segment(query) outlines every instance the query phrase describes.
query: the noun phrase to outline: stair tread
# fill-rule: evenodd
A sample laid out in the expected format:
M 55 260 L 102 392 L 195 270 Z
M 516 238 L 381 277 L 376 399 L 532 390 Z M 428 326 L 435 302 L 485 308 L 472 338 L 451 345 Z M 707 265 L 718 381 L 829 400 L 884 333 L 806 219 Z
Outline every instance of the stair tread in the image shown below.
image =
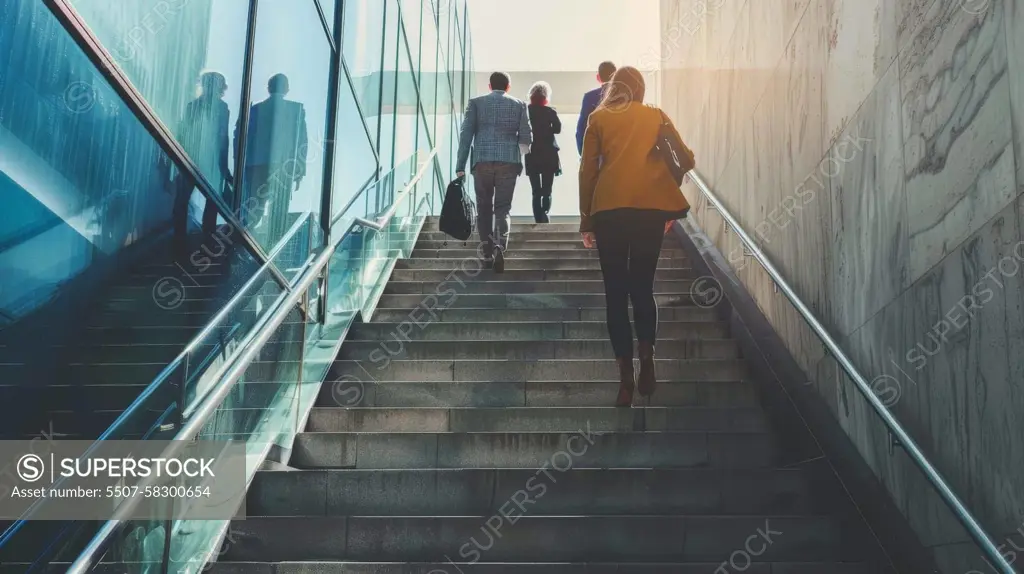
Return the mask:
M 211 572 L 221 574 L 621 574 L 625 572 L 640 574 L 709 574 L 722 567 L 721 562 L 649 562 L 645 563 L 596 561 L 576 562 L 495 562 L 491 561 L 463 562 L 457 561 L 435 562 L 370 562 L 338 561 L 334 562 L 310 560 L 299 562 L 232 562 L 222 561 L 211 565 Z M 746 565 L 742 571 L 748 574 L 876 574 L 880 571 L 868 562 L 794 562 L 766 559 Z M 97 574 L 107 574 L 101 568 Z
M 231 527 L 243 536 L 228 548 L 212 571 L 266 574 L 330 572 L 358 574 L 438 574 L 436 559 L 477 536 L 509 496 L 548 465 L 575 437 L 591 442 L 583 454 L 571 454 L 571 470 L 548 488 L 577 487 L 520 515 L 521 525 L 506 524 L 504 541 L 473 564 L 465 564 L 465 572 L 559 573 L 628 571 L 691 574 L 714 570 L 755 528 L 778 521 L 784 533 L 775 554 L 755 557 L 748 571 L 757 574 L 865 574 L 872 570 L 858 543 L 861 531 L 821 498 L 817 471 L 807 466 L 787 466 L 780 437 L 771 425 L 727 321 L 690 296 L 697 274 L 681 244 L 669 235 L 664 242 L 654 289 L 663 310 L 658 343 L 659 388 L 651 403 L 623 409 L 612 405 L 619 378 L 606 336 L 603 280 L 597 250 L 583 249 L 574 220 L 545 226 L 515 222 L 505 273 L 450 274 L 475 264 L 477 241 L 455 242 L 436 231 L 436 219 L 430 219 L 421 234 L 406 237 L 409 257 L 398 261 L 369 322 L 353 324 L 302 429 L 294 435 L 288 467 L 258 470 L 249 491 L 250 513 Z M 149 385 L 151 380 L 128 381 L 136 374 L 162 370 L 225 297 L 220 288 L 231 268 L 221 260 L 184 285 L 188 298 L 176 309 L 152 313 L 160 304 L 149 293 L 162 278 L 188 279 L 189 271 L 169 262 L 149 261 L 114 286 L 88 322 L 89 342 L 68 346 L 66 370 L 83 380 L 38 386 L 0 384 L 5 396 L 37 389 L 51 401 L 39 419 L 65 417 L 85 429 L 116 417 L 127 399 Z M 426 326 L 417 324 L 385 366 L 365 368 L 378 344 L 389 354 L 414 313 L 445 283 L 459 278 L 463 285 Z M 358 385 L 358 402 L 340 403 L 338 385 Z M 264 411 L 264 405 L 239 400 L 228 414 Z M 647 498 L 617 496 L 623 484 L 646 494 Z M 23 364 L 0 357 L 0 374 Z M 255 368 L 299 361 L 254 361 Z M 206 438 L 242 438 L 229 430 Z M 70 401 L 84 391 L 88 403 Z M 262 380 L 271 387 L 289 381 Z

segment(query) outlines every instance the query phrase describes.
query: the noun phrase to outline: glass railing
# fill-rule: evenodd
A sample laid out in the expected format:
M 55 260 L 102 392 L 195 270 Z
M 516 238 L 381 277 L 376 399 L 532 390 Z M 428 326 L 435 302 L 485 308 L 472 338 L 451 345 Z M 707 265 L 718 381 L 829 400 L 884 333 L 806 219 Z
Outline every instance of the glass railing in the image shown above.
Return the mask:
M 218 272 L 227 275 L 219 291 L 204 289 L 184 290 L 180 304 L 210 311 L 212 319 L 156 377 L 99 437 L 97 441 L 167 438 L 177 430 L 196 404 L 208 394 L 212 386 L 211 374 L 237 354 L 242 339 L 257 327 L 277 299 L 286 292 L 271 274 L 276 269 L 298 273 L 303 269 L 294 259 L 297 253 L 308 253 L 310 240 L 318 241 L 319 225 L 314 217 L 304 214 L 294 222 L 284 239 L 271 254 L 271 258 L 243 284 L 237 278 L 249 276 L 252 262 L 249 256 L 226 258 Z M 32 523 L 34 517 L 45 511 L 45 505 L 60 503 L 44 500 L 33 506 L 0 537 L 0 556 L 3 560 L 29 563 L 38 568 L 71 552 L 77 552 L 80 539 L 95 531 L 92 523 Z M 84 387 L 83 392 L 104 393 L 107 389 Z M 147 532 L 159 526 L 155 523 L 132 533 Z M 306 317 L 306 307 L 302 306 L 296 312 Z M 125 353 L 137 348 L 129 344 L 125 346 Z
M 376 217 L 359 217 L 366 225 L 353 220 L 346 228 L 333 230 L 331 246 L 319 249 L 295 276 L 287 290 L 268 293 L 253 289 L 266 281 L 250 281 L 236 298 L 262 309 L 253 327 L 228 351 L 226 360 L 212 361 L 202 384 L 192 394 L 177 430 L 160 433 L 159 438 L 185 440 L 230 440 L 245 443 L 249 481 L 274 445 L 288 448 L 313 403 L 329 367 L 353 318 L 372 306 L 397 259 L 408 255 L 428 212 L 428 198 L 420 193 L 419 182 L 432 171 L 436 153 L 413 155 L 396 170 L 362 190 L 359 194 L 392 194 L 396 202 Z M 100 561 L 117 564 L 118 572 L 198 572 L 203 569 L 228 525 L 228 521 L 156 520 L 121 520 L 116 518 L 103 524 L 68 572 L 87 572 Z M 408 174 L 411 167 L 418 167 L 412 180 L 395 182 L 394 173 Z M 117 516 L 129 516 L 133 505 L 129 500 L 116 510 Z
M 851 383 L 858 393 L 849 395 L 850 405 L 846 408 L 860 412 L 874 412 L 883 424 L 867 430 L 876 444 L 887 444 L 890 456 L 898 448 L 907 454 L 910 462 L 920 473 L 901 473 L 902 489 L 921 493 L 915 499 L 913 508 L 903 507 L 904 512 L 914 511 L 928 518 L 909 525 L 923 540 L 934 541 L 932 545 L 942 572 L 950 574 L 993 572 L 1016 574 L 1009 557 L 1016 558 L 1016 554 L 997 544 L 972 513 L 891 410 L 886 390 L 878 388 L 879 377 L 870 382 L 840 346 L 721 200 L 696 172 L 691 172 L 689 178 L 708 201 L 708 207 L 719 213 L 727 230 L 732 229 L 741 243 L 745 256 L 755 258 L 778 290 L 782 292 L 834 360 L 839 370 L 836 385 Z M 933 567 L 916 563 L 914 571 L 933 571 Z M 881 453 L 868 452 L 864 457 L 877 456 Z M 972 548 L 966 552 L 963 547 L 973 543 Z
M 0 191 L 4 212 L 0 220 L 0 409 L 3 439 L 27 438 L 54 433 L 89 440 L 101 434 L 217 310 L 204 305 L 230 289 L 221 270 L 228 266 L 247 276 L 259 268 L 257 250 L 239 248 L 176 265 L 169 231 L 189 218 L 177 208 L 177 198 L 197 187 L 190 175 L 173 170 L 175 160 L 139 119 L 135 109 L 90 57 L 47 4 L 29 0 L 11 0 L 0 4 L 0 49 L 9 56 L 0 62 Z M 245 239 L 236 233 L 231 243 L 241 248 Z M 147 421 L 132 433 L 144 432 Z
M 309 214 L 301 214 L 284 236 L 282 241 L 271 255 L 271 260 L 249 279 L 244 285 L 234 292 L 230 302 L 222 301 L 220 310 L 189 345 L 178 361 L 184 364 L 184 375 L 181 394 L 182 418 L 187 418 L 193 405 L 207 395 L 213 382 L 208 378 L 211 372 L 233 354 L 242 338 L 256 327 L 270 306 L 285 290 L 275 281 L 270 272 L 271 268 L 275 267 L 290 277 L 301 271 L 306 262 L 298 259 L 307 258 L 311 249 L 310 242 L 319 240 L 320 230 L 316 218 Z

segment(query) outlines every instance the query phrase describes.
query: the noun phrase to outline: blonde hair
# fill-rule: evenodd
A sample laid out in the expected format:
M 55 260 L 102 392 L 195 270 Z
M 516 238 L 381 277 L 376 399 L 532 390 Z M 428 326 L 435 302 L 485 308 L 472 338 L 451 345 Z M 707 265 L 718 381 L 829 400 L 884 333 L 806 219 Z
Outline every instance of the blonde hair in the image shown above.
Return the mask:
M 635 67 L 627 66 L 617 70 L 612 76 L 599 108 L 619 108 L 627 106 L 633 102 L 643 103 L 645 94 L 645 81 L 642 74 Z

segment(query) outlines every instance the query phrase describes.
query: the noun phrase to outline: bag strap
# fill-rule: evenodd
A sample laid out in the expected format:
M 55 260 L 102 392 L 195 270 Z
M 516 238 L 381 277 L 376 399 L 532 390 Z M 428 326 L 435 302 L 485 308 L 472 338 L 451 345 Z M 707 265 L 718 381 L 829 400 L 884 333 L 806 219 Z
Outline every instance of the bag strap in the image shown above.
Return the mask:
M 671 135 L 672 135 L 676 145 L 680 146 L 680 151 L 685 150 L 689 150 L 678 131 L 675 129 L 667 115 L 659 108 L 660 113 L 663 121 L 662 125 L 671 129 Z

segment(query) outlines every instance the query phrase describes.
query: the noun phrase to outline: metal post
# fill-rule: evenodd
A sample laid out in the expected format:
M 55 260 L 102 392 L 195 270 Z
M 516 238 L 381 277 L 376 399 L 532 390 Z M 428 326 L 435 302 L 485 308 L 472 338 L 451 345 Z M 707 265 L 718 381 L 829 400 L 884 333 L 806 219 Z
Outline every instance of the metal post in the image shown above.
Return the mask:
M 164 545 L 161 568 L 160 570 L 161 574 L 169 574 L 170 563 L 171 559 L 171 548 L 173 536 L 172 533 L 173 521 L 169 519 L 164 519 L 164 526 L 165 530 L 164 537 Z
M 258 0 L 250 0 L 242 77 L 240 89 L 241 95 L 238 121 L 235 139 L 235 150 L 234 177 L 235 189 L 233 194 L 232 209 L 235 213 L 239 213 L 242 203 L 242 192 L 244 188 L 244 166 L 246 154 L 248 125 L 250 113 L 252 72 L 254 56 L 258 6 Z
M 333 219 L 333 206 L 335 158 L 335 148 L 337 140 L 337 121 L 341 84 L 344 77 L 341 51 L 342 46 L 344 19 L 344 8 L 342 0 L 337 0 L 334 13 L 333 38 L 333 48 L 329 83 L 327 135 L 324 152 L 325 164 L 320 207 L 320 225 L 323 236 L 321 245 L 330 245 L 331 224 Z M 321 296 L 316 314 L 316 321 L 320 324 L 326 324 L 326 305 Z M 325 268 L 318 289 L 320 293 L 326 294 L 327 269 Z M 312 237 L 310 237 L 310 252 L 312 252 Z

